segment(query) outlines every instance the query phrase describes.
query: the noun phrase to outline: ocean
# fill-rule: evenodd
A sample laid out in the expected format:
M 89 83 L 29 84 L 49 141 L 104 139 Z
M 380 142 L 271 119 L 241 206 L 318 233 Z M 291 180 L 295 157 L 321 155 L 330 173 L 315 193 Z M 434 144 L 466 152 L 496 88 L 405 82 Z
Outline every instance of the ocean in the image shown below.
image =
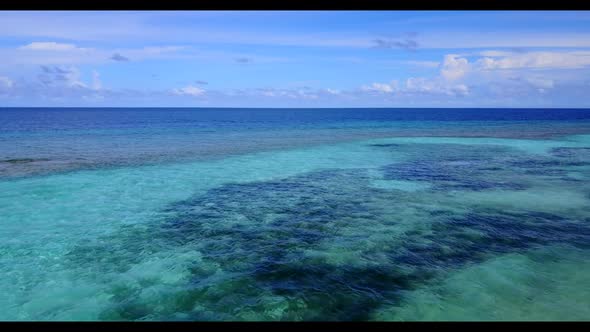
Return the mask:
M 320 109 L 112 108 L 0 108 L 0 320 L 62 320 L 317 321 L 366 320 L 382 321 L 417 320 L 589 320 L 590 316 L 590 109 Z

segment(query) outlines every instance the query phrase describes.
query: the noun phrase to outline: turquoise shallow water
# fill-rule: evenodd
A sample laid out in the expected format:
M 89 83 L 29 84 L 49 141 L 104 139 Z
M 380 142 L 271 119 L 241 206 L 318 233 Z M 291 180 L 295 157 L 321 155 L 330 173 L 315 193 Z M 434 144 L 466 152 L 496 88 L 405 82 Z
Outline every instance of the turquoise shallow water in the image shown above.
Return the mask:
M 200 135 L 180 130 L 170 135 L 157 128 L 104 128 L 79 127 L 51 129 L 12 124 L 3 131 L 4 171 L 0 180 L 0 320 L 589 320 L 590 311 L 590 131 L 583 120 L 512 121 L 444 122 L 423 123 L 357 120 L 321 121 L 312 119 L 297 129 L 286 124 L 248 124 L 223 132 L 210 125 L 211 133 Z M 85 142 L 90 146 L 86 163 L 71 164 Z M 157 159 L 140 157 L 143 146 L 155 152 Z M 184 142 L 182 156 L 174 152 L 173 141 Z M 31 143 L 44 134 L 49 145 Z M 93 152 L 119 144 L 120 152 L 105 149 L 102 154 Z M 142 131 L 150 144 L 143 143 L 134 133 Z M 212 142 L 208 149 L 198 148 L 200 140 Z M 57 167 L 50 162 L 59 159 L 69 167 Z M 228 137 L 215 148 L 215 137 Z M 249 141 L 237 149 L 234 142 Z M 167 139 L 156 146 L 155 137 Z M 22 145 L 27 153 L 14 152 Z

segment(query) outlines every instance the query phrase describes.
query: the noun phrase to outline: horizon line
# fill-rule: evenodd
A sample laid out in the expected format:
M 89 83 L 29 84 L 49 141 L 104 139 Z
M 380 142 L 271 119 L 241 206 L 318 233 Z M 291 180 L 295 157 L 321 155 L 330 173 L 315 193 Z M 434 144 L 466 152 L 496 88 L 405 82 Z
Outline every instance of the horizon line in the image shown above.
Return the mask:
M 536 109 L 540 110 L 563 109 L 590 110 L 590 107 L 214 107 L 208 107 L 198 106 L 194 107 L 188 106 L 110 106 L 0 106 L 0 109 L 311 109 L 382 109 L 504 109 L 508 110 L 513 109 Z

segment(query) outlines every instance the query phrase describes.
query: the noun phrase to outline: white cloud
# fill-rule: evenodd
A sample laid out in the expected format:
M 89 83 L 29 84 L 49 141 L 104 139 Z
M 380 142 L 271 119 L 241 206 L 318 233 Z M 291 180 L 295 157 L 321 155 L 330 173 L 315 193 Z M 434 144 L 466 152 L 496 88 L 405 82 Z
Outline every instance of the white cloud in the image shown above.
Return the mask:
M 33 42 L 29 44 L 18 48 L 20 50 L 46 51 L 65 51 L 82 50 L 86 49 L 76 47 L 76 45 L 72 44 L 59 43 L 55 42 Z
M 393 81 L 389 84 L 385 83 L 372 83 L 371 85 L 367 86 L 363 86 L 361 89 L 364 91 L 383 93 L 392 93 L 396 90 L 398 85 L 397 81 Z
M 318 91 L 313 91 L 307 88 L 305 89 L 280 89 L 266 88 L 264 89 L 256 89 L 249 91 L 255 95 L 260 95 L 262 96 L 275 98 L 278 97 L 283 97 L 291 99 L 319 99 Z
M 470 64 L 466 58 L 461 58 L 454 54 L 450 54 L 445 56 L 442 66 L 440 74 L 446 79 L 452 81 L 462 78 L 470 69 Z
M 404 63 L 411 65 L 419 67 L 430 68 L 436 68 L 440 66 L 440 62 L 436 61 L 407 61 Z
M 457 85 L 450 87 L 450 89 L 454 95 L 465 96 L 469 94 L 469 89 L 466 85 L 462 84 L 458 84 L 460 85 Z
M 406 89 L 410 91 L 429 92 L 435 91 L 434 87 L 435 89 L 433 82 L 424 78 L 413 78 L 413 77 L 407 79 L 405 85 Z
M 14 82 L 9 78 L 4 76 L 0 76 L 0 88 L 4 88 L 8 89 L 13 87 Z
M 480 69 L 484 70 L 507 69 L 522 69 L 526 68 L 537 69 L 543 68 L 568 69 L 582 68 L 590 65 L 590 52 L 579 52 L 539 52 L 517 53 L 513 53 L 497 55 L 494 58 L 490 56 L 479 59 L 476 63 Z
M 341 91 L 334 89 L 326 88 L 328 89 L 324 89 L 325 92 L 332 95 L 337 95 L 341 93 Z
M 255 98 L 263 97 L 276 99 L 280 98 L 294 100 L 320 100 L 323 98 L 345 97 L 348 92 L 329 88 L 317 89 L 307 87 L 302 88 L 256 88 L 221 92 L 222 95 L 235 97 L 236 96 L 244 96 Z
M 80 101 L 101 101 L 116 96 L 116 92 L 103 88 L 98 71 L 91 71 L 91 78 L 86 83 L 82 79 L 82 73 L 76 66 L 41 66 L 37 76 L 28 78 L 22 77 L 16 83 L 7 78 L 0 77 L 0 95 L 15 100 L 21 100 L 25 101 L 25 105 L 47 102 L 64 103 Z M 3 86 L 9 87 L 6 90 Z
M 439 75 L 431 78 L 419 77 L 411 77 L 406 80 L 404 85 L 400 87 L 394 79 L 391 84 L 383 83 L 373 83 L 369 86 L 360 87 L 362 91 L 369 92 L 391 93 L 396 92 L 397 95 L 402 96 L 421 94 L 424 95 L 443 95 L 455 97 L 468 95 L 470 90 L 467 84 L 460 82 L 471 69 L 471 65 L 467 59 L 456 54 L 450 54 L 445 56 L 443 61 L 440 65 L 440 71 Z M 439 62 L 432 62 L 437 64 Z
M 281 94 L 272 90 L 263 90 L 259 92 L 264 96 L 269 97 L 271 97 L 280 96 Z
M 176 95 L 189 96 L 200 96 L 204 94 L 205 90 L 201 88 L 194 86 L 190 85 L 182 88 L 172 89 L 172 93 Z
M 293 96 L 289 96 L 292 98 L 315 99 L 317 99 L 320 97 L 315 92 L 311 92 L 302 90 L 298 90 Z
M 419 77 L 409 77 L 401 86 L 395 80 L 391 84 L 383 83 L 374 83 L 369 86 L 364 86 L 359 89 L 363 92 L 376 92 L 398 97 L 422 95 L 445 95 L 454 97 L 459 96 L 466 96 L 470 93 L 468 85 L 450 82 L 440 77 L 429 78 Z
M 407 79 L 404 85 L 396 91 L 399 95 L 416 94 L 422 94 L 456 96 L 465 96 L 470 95 L 472 88 L 476 86 L 478 93 L 490 93 L 494 90 L 501 91 L 503 96 L 521 96 L 531 92 L 546 93 L 554 89 L 559 84 L 566 82 L 579 83 L 580 74 L 567 74 L 563 69 L 586 68 L 590 67 L 590 52 L 586 51 L 551 52 L 514 52 L 491 50 L 470 54 L 447 54 L 441 64 L 439 75 L 432 77 L 412 77 Z M 362 88 L 366 91 L 376 90 L 389 91 L 386 84 L 375 83 L 371 86 Z M 467 57 L 474 57 L 473 62 L 469 61 Z
M 451 96 L 464 96 L 469 94 L 469 88 L 464 84 L 453 84 L 436 78 L 432 79 L 422 78 L 409 78 L 406 80 L 404 92 L 411 93 L 436 94 L 441 94 Z
M 98 90 L 102 89 L 102 83 L 100 79 L 100 75 L 97 71 L 93 70 L 92 75 L 92 87 L 94 90 Z

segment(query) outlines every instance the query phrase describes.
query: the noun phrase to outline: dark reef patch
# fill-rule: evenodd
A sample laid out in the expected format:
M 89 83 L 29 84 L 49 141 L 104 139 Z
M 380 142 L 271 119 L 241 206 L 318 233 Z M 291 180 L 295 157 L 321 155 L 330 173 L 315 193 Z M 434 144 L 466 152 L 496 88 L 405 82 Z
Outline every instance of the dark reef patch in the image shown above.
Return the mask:
M 377 147 L 388 147 L 386 148 L 395 147 L 399 147 L 403 146 L 401 144 L 387 143 L 377 143 L 375 144 L 371 144 L 368 146 Z
M 565 158 L 575 159 L 580 160 L 585 160 L 590 164 L 590 148 L 584 147 L 562 147 L 558 148 L 554 148 L 551 150 L 551 154 L 556 157 Z
M 51 159 L 43 158 L 16 158 L 14 159 L 8 159 L 0 160 L 0 162 L 12 164 L 21 164 L 37 162 L 42 161 L 48 161 Z
M 508 213 L 500 211 L 480 211 L 461 216 L 452 216 L 446 219 L 438 220 L 432 224 L 432 234 L 424 235 L 423 238 L 429 240 L 428 245 L 410 241 L 404 248 L 404 253 L 394 256 L 393 260 L 416 266 L 439 267 L 458 267 L 483 260 L 494 254 L 502 254 L 520 251 L 541 245 L 565 244 L 585 249 L 590 248 L 590 227 L 587 220 L 571 220 L 557 215 L 532 211 L 520 213 Z
M 93 267 L 93 273 L 124 272 L 149 255 L 163 250 L 193 252 L 200 258 L 190 265 L 190 277 L 185 285 L 173 287 L 150 302 L 141 299 L 140 288 L 122 287 L 112 289 L 114 306 L 103 314 L 103 319 L 218 320 L 266 319 L 271 320 L 366 320 L 384 304 L 399 303 L 406 292 L 438 281 L 449 271 L 480 262 L 501 254 L 524 251 L 539 246 L 558 244 L 590 249 L 590 219 L 576 220 L 566 215 L 528 211 L 509 213 L 500 209 L 472 207 L 464 214 L 458 214 L 454 209 L 436 202 L 446 190 L 526 189 L 526 184 L 512 180 L 528 170 L 531 163 L 512 150 L 491 146 L 420 145 L 412 147 L 417 153 L 413 160 L 383 167 L 384 178 L 431 182 L 438 190 L 418 193 L 382 190 L 371 187 L 372 178 L 366 169 L 322 170 L 278 180 L 227 184 L 170 205 L 161 212 L 166 216 L 144 228 L 130 227 L 97 243 L 82 243 L 68 255 L 69 263 L 84 269 Z M 328 257 L 348 254 L 353 259 L 334 261 Z M 540 159 L 540 165 L 551 166 L 553 161 Z M 523 166 L 507 167 L 512 161 Z M 402 145 L 395 149 L 410 149 Z
M 524 183 L 516 182 L 507 168 L 507 160 L 518 157 L 514 150 L 505 147 L 493 146 L 484 146 L 453 144 L 410 144 L 403 148 L 416 155 L 412 160 L 405 162 L 389 165 L 381 168 L 385 179 L 392 180 L 421 181 L 431 183 L 435 189 L 444 191 L 449 190 L 466 190 L 479 191 L 492 189 L 523 190 L 529 187 Z

